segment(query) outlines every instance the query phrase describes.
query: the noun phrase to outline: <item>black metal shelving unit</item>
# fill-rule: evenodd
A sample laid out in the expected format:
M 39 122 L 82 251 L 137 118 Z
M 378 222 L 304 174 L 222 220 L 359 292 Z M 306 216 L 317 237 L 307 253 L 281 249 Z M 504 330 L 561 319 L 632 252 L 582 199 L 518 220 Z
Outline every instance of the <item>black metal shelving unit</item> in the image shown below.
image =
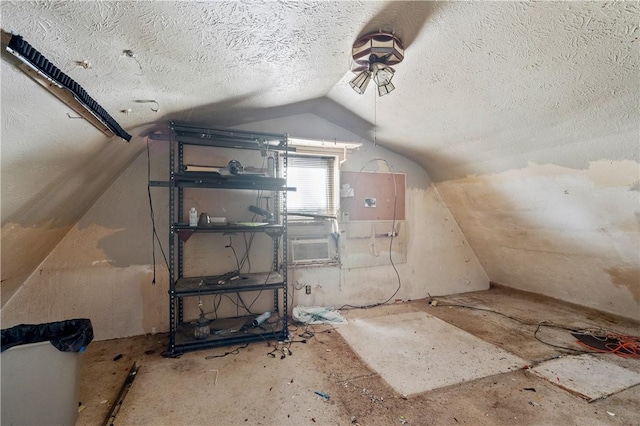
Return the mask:
M 168 182 L 153 182 L 157 186 L 169 186 L 169 277 L 170 281 L 169 298 L 170 329 L 167 356 L 175 356 L 187 351 L 260 340 L 288 340 L 287 306 L 287 190 L 292 190 L 286 186 L 287 152 L 295 150 L 288 146 L 288 134 L 280 134 L 204 128 L 171 123 L 170 156 L 170 177 Z M 214 233 L 231 234 L 264 232 L 273 239 L 273 257 L 272 270 L 267 272 L 240 274 L 234 277 L 218 276 L 189 276 L 184 269 L 184 246 L 193 233 Z M 255 190 L 272 191 L 274 198 L 274 215 L 272 223 L 266 225 L 242 224 L 226 224 L 191 227 L 184 219 L 184 192 L 185 188 L 200 188 L 216 190 Z M 216 319 L 216 331 L 212 331 L 211 336 L 204 339 L 195 339 L 193 324 L 184 322 L 183 298 L 239 292 L 273 291 L 273 313 L 267 327 L 256 328 L 242 327 L 255 319 L 251 316 Z M 256 150 L 273 153 L 275 176 L 245 175 L 222 175 L 212 172 L 187 172 L 184 163 L 184 148 L 190 145 L 223 148 Z M 282 307 L 278 301 L 281 293 Z

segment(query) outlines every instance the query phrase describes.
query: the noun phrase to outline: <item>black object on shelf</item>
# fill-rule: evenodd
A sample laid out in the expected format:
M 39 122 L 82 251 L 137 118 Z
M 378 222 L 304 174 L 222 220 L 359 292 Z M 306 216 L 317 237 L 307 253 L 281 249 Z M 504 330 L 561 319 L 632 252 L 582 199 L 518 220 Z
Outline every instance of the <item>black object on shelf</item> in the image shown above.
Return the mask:
M 295 189 L 286 187 L 287 152 L 294 150 L 288 147 L 288 135 L 279 134 L 203 128 L 171 123 L 170 156 L 170 181 L 149 181 L 150 186 L 169 187 L 169 283 L 169 309 L 170 323 L 167 356 L 176 356 L 187 351 L 254 341 L 275 339 L 288 340 L 287 307 L 287 225 L 286 192 Z M 184 265 L 184 244 L 195 233 L 210 234 L 265 233 L 273 239 L 273 259 L 270 271 L 254 273 L 243 273 L 239 271 L 221 275 L 201 276 L 190 276 Z M 193 188 L 219 190 L 273 191 L 274 205 L 281 206 L 263 223 L 240 222 L 218 223 L 203 223 L 191 227 L 183 217 L 185 192 Z M 273 296 L 272 318 L 257 327 L 250 326 L 255 319 L 252 315 L 229 318 L 220 318 L 210 322 L 210 335 L 199 332 L 205 322 L 202 315 L 198 320 L 184 321 L 183 298 L 243 292 L 271 292 Z M 272 176 L 251 173 L 226 175 L 213 171 L 185 171 L 184 150 L 191 145 L 204 147 L 255 150 L 262 156 L 268 151 L 273 152 L 275 170 Z M 199 191 L 191 191 L 188 196 L 197 197 Z

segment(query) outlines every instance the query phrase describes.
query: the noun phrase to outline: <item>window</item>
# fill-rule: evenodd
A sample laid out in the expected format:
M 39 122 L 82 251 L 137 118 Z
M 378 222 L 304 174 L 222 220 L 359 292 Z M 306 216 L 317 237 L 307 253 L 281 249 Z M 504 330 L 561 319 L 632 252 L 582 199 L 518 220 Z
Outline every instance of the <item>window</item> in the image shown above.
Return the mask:
M 361 144 L 344 142 L 289 138 L 290 146 L 296 146 L 297 152 L 288 154 L 287 186 L 296 188 L 296 191 L 287 192 L 287 205 L 289 225 L 288 232 L 289 245 L 288 260 L 291 267 L 308 267 L 312 265 L 324 265 L 339 264 L 339 254 L 336 221 L 312 216 L 315 215 L 335 217 L 339 204 L 339 162 L 346 159 L 347 154 L 358 148 Z
M 287 194 L 287 207 L 290 220 L 310 218 L 307 216 L 296 216 L 291 213 L 303 213 L 307 215 L 336 215 L 335 171 L 335 157 L 328 156 L 289 154 L 288 158 L 287 179 L 287 185 L 297 189 Z

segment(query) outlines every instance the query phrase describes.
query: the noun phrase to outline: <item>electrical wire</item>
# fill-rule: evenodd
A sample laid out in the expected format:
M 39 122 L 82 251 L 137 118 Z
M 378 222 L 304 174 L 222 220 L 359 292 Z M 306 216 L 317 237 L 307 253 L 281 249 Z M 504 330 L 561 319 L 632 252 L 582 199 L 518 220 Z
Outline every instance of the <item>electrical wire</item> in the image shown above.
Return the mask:
M 151 169 L 150 152 L 149 138 L 147 136 L 146 140 L 147 160 L 147 175 L 148 181 L 147 190 L 150 212 L 150 216 L 152 224 L 152 253 L 153 271 L 153 275 L 152 284 L 156 284 L 156 266 L 155 243 L 156 240 L 163 256 L 166 265 L 168 270 L 170 270 L 169 263 L 167 259 L 166 255 L 161 242 L 157 233 L 155 222 L 155 216 L 152 199 L 150 188 L 150 178 L 151 174 L 150 169 Z
M 548 321 L 535 322 L 527 321 L 492 309 L 476 307 L 467 305 L 443 302 L 438 300 L 437 306 L 457 307 L 496 314 L 517 322 L 527 326 L 535 326 L 536 328 L 533 334 L 534 338 L 545 345 L 559 349 L 566 350 L 581 354 L 598 352 L 601 353 L 612 353 L 621 357 L 640 358 L 640 337 L 630 336 L 613 332 L 609 332 L 601 328 L 589 329 L 579 329 L 572 327 L 546 322 Z M 613 338 L 619 337 L 618 343 L 604 351 L 584 344 L 579 341 L 576 343 L 589 349 L 588 351 L 573 348 L 554 344 L 543 340 L 538 335 L 543 327 L 559 329 L 581 334 L 589 335 L 595 338 L 602 336 Z
M 224 352 L 223 354 L 211 355 L 205 356 L 205 359 L 209 360 L 210 359 L 220 358 L 224 357 L 228 355 L 238 355 L 240 350 L 248 347 L 248 342 L 247 344 L 241 345 L 230 351 Z
M 278 324 L 282 323 L 282 319 L 279 315 L 275 321 L 266 321 L 258 326 L 255 326 L 265 331 L 267 333 L 255 334 L 266 342 L 269 347 L 273 344 L 264 336 L 271 336 L 276 342 L 274 345 L 274 349 L 266 354 L 272 357 L 276 358 L 276 353 L 280 353 L 280 359 L 284 359 L 287 355 L 289 356 L 294 355 L 290 348 L 292 341 L 287 339 L 286 341 L 280 341 L 278 335 L 279 331 L 274 327 Z M 238 347 L 231 351 L 228 351 L 221 354 L 205 356 L 205 359 L 209 359 L 220 358 L 229 355 L 237 355 L 240 349 L 246 348 L 249 343 Z M 232 303 L 236 303 L 233 299 L 226 294 L 221 294 L 228 298 Z M 246 305 L 242 307 L 246 310 Z
M 611 353 L 624 358 L 629 358 L 640 359 L 640 336 L 633 336 L 612 332 L 608 332 L 603 335 L 597 335 L 589 334 L 592 338 L 603 343 L 606 349 L 592 346 L 578 339 L 577 344 L 585 347 L 599 353 Z M 573 337 L 577 337 L 575 333 Z
M 264 289 L 264 287 L 268 282 L 273 271 L 274 270 L 270 270 L 267 274 L 267 275 L 263 284 L 263 286 L 259 291 L 255 298 L 254 299 L 250 304 L 248 309 L 250 310 L 260 296 Z
M 280 316 L 274 321 L 267 321 L 257 327 L 269 332 L 270 331 L 273 338 L 276 341 L 274 345 L 274 349 L 266 354 L 275 358 L 276 356 L 276 352 L 280 354 L 280 359 L 284 359 L 287 355 L 291 356 L 293 353 L 290 348 L 291 344 L 291 341 L 282 341 L 278 338 L 277 334 L 279 331 L 275 329 L 275 325 L 282 322 L 282 318 Z M 262 333 L 258 335 L 266 342 L 268 346 L 271 346 L 271 342 L 268 341 Z M 263 327 L 268 327 L 270 330 L 267 330 Z
M 243 266 L 243 263 L 248 257 L 255 233 L 251 233 L 251 237 L 249 241 L 249 244 L 245 251 L 245 255 L 242 261 L 239 261 L 237 255 L 236 251 L 233 246 L 231 236 L 229 236 L 229 244 L 224 247 L 231 248 L 234 254 L 237 266 L 237 273 L 240 274 Z M 256 315 L 251 312 L 252 305 L 253 306 L 263 292 L 263 288 L 261 288 L 256 296 L 247 308 L 247 306 L 244 302 L 240 294 L 236 293 L 238 298 L 242 304 L 242 308 L 246 310 L 249 315 Z M 263 286 L 267 284 L 269 280 L 271 275 L 275 271 L 271 270 L 267 273 Z M 236 302 L 236 307 L 241 307 L 237 304 Z M 245 243 L 246 245 L 246 238 Z
M 213 311 L 205 312 L 205 316 L 207 315 L 214 314 L 214 320 L 218 320 L 218 316 L 217 311 L 220 305 L 222 298 L 223 297 L 219 294 L 214 294 L 213 301 Z
M 578 350 L 578 349 L 553 344 L 545 341 L 538 337 L 538 333 L 540 332 L 541 327 L 546 326 L 543 324 L 537 324 L 536 329 L 534 332 L 534 338 L 538 341 L 548 346 L 559 349 L 572 351 L 578 354 L 589 353 L 589 351 Z M 548 327 L 552 327 L 553 326 L 547 325 Z M 533 324 L 528 324 L 531 325 Z
M 246 310 L 248 314 L 252 315 L 250 311 L 247 310 L 246 305 L 242 302 L 244 306 L 242 306 L 237 302 L 239 301 L 234 301 L 229 294 L 225 293 L 221 295 L 223 296 L 230 300 L 231 303 L 236 306 L 236 316 L 238 316 L 238 312 L 237 309 L 244 309 Z M 235 293 L 237 298 L 238 294 L 238 293 Z
M 233 252 L 237 267 L 237 273 L 240 274 L 241 267 L 238 258 L 236 251 L 232 244 L 232 238 L 233 237 L 229 236 L 229 244 L 224 247 L 227 248 L 231 248 L 232 252 Z
M 293 353 L 290 348 L 291 346 L 291 342 L 283 342 L 277 341 L 274 345 L 274 349 L 271 351 L 267 353 L 267 355 L 275 358 L 276 357 L 275 353 L 277 352 L 280 353 L 280 359 L 284 359 L 288 354 L 289 356 L 293 355 Z
M 247 273 L 251 273 L 250 249 L 252 245 L 255 234 L 256 233 L 251 233 L 249 237 L 249 241 L 247 241 L 247 233 L 243 233 L 243 239 L 245 247 L 245 252 L 243 256 L 242 261 L 239 267 L 239 271 L 243 268 L 245 263 L 247 263 L 248 268 L 247 269 Z

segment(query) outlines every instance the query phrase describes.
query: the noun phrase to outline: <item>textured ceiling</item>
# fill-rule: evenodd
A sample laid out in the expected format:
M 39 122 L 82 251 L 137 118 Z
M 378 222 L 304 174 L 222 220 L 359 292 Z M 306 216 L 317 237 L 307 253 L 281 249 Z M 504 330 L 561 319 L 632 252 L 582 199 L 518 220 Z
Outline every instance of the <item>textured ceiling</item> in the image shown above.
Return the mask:
M 136 135 L 148 125 L 173 119 L 228 126 L 306 113 L 318 115 L 362 137 L 416 159 L 436 181 L 478 173 L 490 173 L 527 165 L 527 161 L 553 162 L 572 167 L 584 167 L 588 158 L 637 159 L 639 14 L 638 2 L 390 2 L 340 1 L 264 2 L 260 1 L 208 2 L 44 2 L 2 1 L 2 30 L 19 34 L 86 89 L 127 130 Z M 49 191 L 54 180 L 65 179 L 71 169 L 84 166 L 105 149 L 106 138 L 17 70 L 3 52 L 2 69 L 2 159 L 3 221 L 25 209 L 36 195 Z M 406 44 L 405 61 L 396 67 L 395 92 L 378 99 L 372 87 L 360 97 L 348 86 L 351 43 L 361 34 L 378 29 L 395 31 Z M 130 147 L 131 157 L 141 145 Z

